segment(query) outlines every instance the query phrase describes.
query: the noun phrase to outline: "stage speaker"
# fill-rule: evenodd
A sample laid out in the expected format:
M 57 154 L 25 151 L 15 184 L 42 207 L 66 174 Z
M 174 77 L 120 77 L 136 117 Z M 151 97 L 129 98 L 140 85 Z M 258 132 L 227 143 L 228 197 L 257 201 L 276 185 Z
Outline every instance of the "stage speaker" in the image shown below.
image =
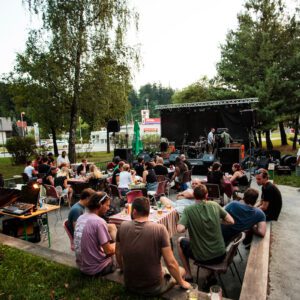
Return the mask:
M 132 149 L 122 148 L 116 148 L 118 149 L 114 149 L 114 157 L 117 156 L 118 156 L 123 160 L 128 161 L 126 162 L 131 162 L 132 160 Z
M 244 110 L 240 111 L 241 116 L 243 125 L 247 128 L 256 127 L 257 125 L 257 121 L 256 110 L 252 109 L 246 109 L 248 110 Z
M 202 157 L 202 161 L 205 163 L 213 163 L 215 159 L 214 155 L 212 154 L 204 154 Z
M 120 130 L 120 125 L 118 121 L 119 120 L 109 120 L 107 124 L 107 131 L 110 132 L 119 132 Z
M 234 163 L 240 163 L 241 158 L 240 155 L 240 148 L 220 148 L 219 150 L 219 154 L 220 162 L 222 165 L 222 171 L 227 172 L 231 172 L 231 168 Z

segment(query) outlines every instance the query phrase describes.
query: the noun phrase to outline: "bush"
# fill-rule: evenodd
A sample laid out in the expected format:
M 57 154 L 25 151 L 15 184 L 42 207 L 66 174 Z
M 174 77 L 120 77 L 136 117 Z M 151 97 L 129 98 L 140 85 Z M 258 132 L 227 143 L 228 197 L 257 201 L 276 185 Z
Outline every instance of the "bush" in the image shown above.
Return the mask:
M 24 164 L 28 160 L 35 154 L 36 147 L 35 140 L 33 137 L 13 137 L 9 139 L 8 138 L 6 145 L 7 150 L 12 156 L 12 158 L 15 164 Z

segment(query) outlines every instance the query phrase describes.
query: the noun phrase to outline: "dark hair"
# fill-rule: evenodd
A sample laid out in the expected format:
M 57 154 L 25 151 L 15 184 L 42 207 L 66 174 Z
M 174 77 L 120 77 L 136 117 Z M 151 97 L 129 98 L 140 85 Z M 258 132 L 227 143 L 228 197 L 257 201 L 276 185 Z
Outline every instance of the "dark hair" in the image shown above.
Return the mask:
M 48 162 L 48 158 L 47 157 L 43 157 L 42 160 L 43 163 Z
M 119 161 L 118 165 L 120 169 L 122 167 L 124 167 L 122 166 L 126 163 L 123 161 Z
M 96 209 L 99 209 L 101 205 L 102 205 L 108 201 L 109 200 L 110 200 L 109 196 L 104 192 L 95 192 L 90 198 L 86 206 L 87 206 L 88 209 L 92 211 Z M 100 202 L 101 198 L 103 200 Z
M 50 152 L 46 155 L 49 156 L 53 156 L 53 154 L 54 153 Z
M 233 168 L 234 168 L 238 171 L 242 170 L 241 169 L 241 167 L 239 163 L 235 163 L 233 164 Z
M 82 161 L 82 163 L 88 160 L 85 158 L 83 158 Z
M 260 169 L 258 169 L 255 173 L 256 175 L 260 175 L 261 173 L 262 177 L 262 178 L 267 179 L 269 178 L 269 175 L 267 170 L 262 168 Z
M 87 188 L 83 190 L 80 195 L 80 199 L 84 200 L 88 198 L 96 192 L 94 190 L 90 188 Z
M 141 162 L 145 159 L 142 157 L 138 157 L 138 163 L 143 163 Z
M 254 206 L 256 202 L 259 195 L 259 193 L 256 189 L 250 188 L 249 188 L 245 191 L 243 199 L 244 200 L 246 204 L 250 204 L 250 205 Z
M 177 156 L 175 160 L 175 163 L 176 165 L 182 162 L 182 158 L 181 160 L 180 156 Z
M 27 161 L 26 164 L 28 166 L 33 162 L 31 161 Z
M 148 216 L 150 212 L 150 202 L 148 198 L 146 197 L 138 197 L 134 199 L 132 203 L 132 211 L 135 209 L 137 212 L 139 216 Z
M 194 198 L 197 200 L 201 200 L 205 199 L 208 192 L 206 186 L 202 184 L 198 186 L 194 189 Z
M 153 163 L 151 162 L 146 162 L 145 165 L 147 170 L 152 169 L 153 169 Z
M 120 156 L 116 156 L 113 158 L 113 162 L 116 164 L 118 164 L 121 160 Z
M 212 166 L 212 171 L 215 171 L 219 169 L 222 165 L 220 163 L 216 162 L 214 162 Z

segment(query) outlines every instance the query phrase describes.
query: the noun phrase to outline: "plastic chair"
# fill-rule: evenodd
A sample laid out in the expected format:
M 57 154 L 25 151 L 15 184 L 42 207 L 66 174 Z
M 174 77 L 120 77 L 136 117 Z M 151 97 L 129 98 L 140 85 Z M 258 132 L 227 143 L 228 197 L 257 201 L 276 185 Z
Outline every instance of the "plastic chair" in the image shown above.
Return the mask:
M 60 216 L 60 217 L 62 221 L 61 208 L 61 203 L 62 195 L 61 197 L 54 186 L 43 184 L 45 185 L 43 185 L 46 191 L 46 195 L 45 202 L 51 204 L 54 202 L 55 204 L 59 205 L 59 209 L 58 209 Z M 57 215 L 57 209 L 56 212 L 56 217 Z M 57 216 L 57 220 L 58 222 L 58 218 Z
M 69 238 L 70 242 L 70 247 L 72 251 L 75 251 L 74 243 L 74 239 L 70 231 L 69 230 L 67 223 L 68 225 L 68 221 L 67 219 L 63 222 L 63 226 Z
M 219 185 L 217 184 L 205 183 L 206 186 L 208 191 L 208 199 L 213 201 L 217 200 L 218 204 L 219 202 L 221 206 L 224 206 L 224 199 L 220 191 Z
M 224 291 L 226 298 L 227 296 L 226 290 L 222 280 L 220 274 L 225 274 L 232 263 L 238 276 L 240 282 L 242 285 L 242 281 L 241 278 L 234 261 L 234 257 L 237 253 L 239 244 L 244 240 L 246 236 L 244 232 L 241 232 L 230 242 L 226 250 L 226 255 L 224 259 L 221 263 L 217 264 L 205 265 L 207 264 L 196 261 L 194 263 L 197 267 L 197 281 L 195 282 L 198 282 L 199 274 L 199 269 L 202 268 L 206 269 L 215 273 L 218 277 Z
M 127 203 L 132 203 L 135 198 L 139 197 L 143 197 L 143 193 L 142 190 L 131 190 L 133 191 L 129 191 L 126 195 Z
M 150 201 L 153 201 L 154 203 L 155 204 L 157 200 L 155 199 L 159 199 L 161 196 L 165 195 L 166 186 L 168 181 L 166 180 L 164 181 L 158 182 L 157 188 L 156 191 L 148 191 L 147 194 L 150 197 Z

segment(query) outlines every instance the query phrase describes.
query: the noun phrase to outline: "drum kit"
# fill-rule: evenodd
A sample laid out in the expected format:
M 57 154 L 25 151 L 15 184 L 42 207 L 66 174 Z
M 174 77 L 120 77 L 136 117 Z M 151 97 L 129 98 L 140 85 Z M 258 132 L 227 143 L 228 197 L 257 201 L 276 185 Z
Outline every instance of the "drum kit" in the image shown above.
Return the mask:
M 189 158 L 197 158 L 206 151 L 207 141 L 205 137 L 201 136 L 200 136 L 198 141 L 194 142 L 190 142 L 186 145 L 183 145 L 183 151 L 188 157 Z

